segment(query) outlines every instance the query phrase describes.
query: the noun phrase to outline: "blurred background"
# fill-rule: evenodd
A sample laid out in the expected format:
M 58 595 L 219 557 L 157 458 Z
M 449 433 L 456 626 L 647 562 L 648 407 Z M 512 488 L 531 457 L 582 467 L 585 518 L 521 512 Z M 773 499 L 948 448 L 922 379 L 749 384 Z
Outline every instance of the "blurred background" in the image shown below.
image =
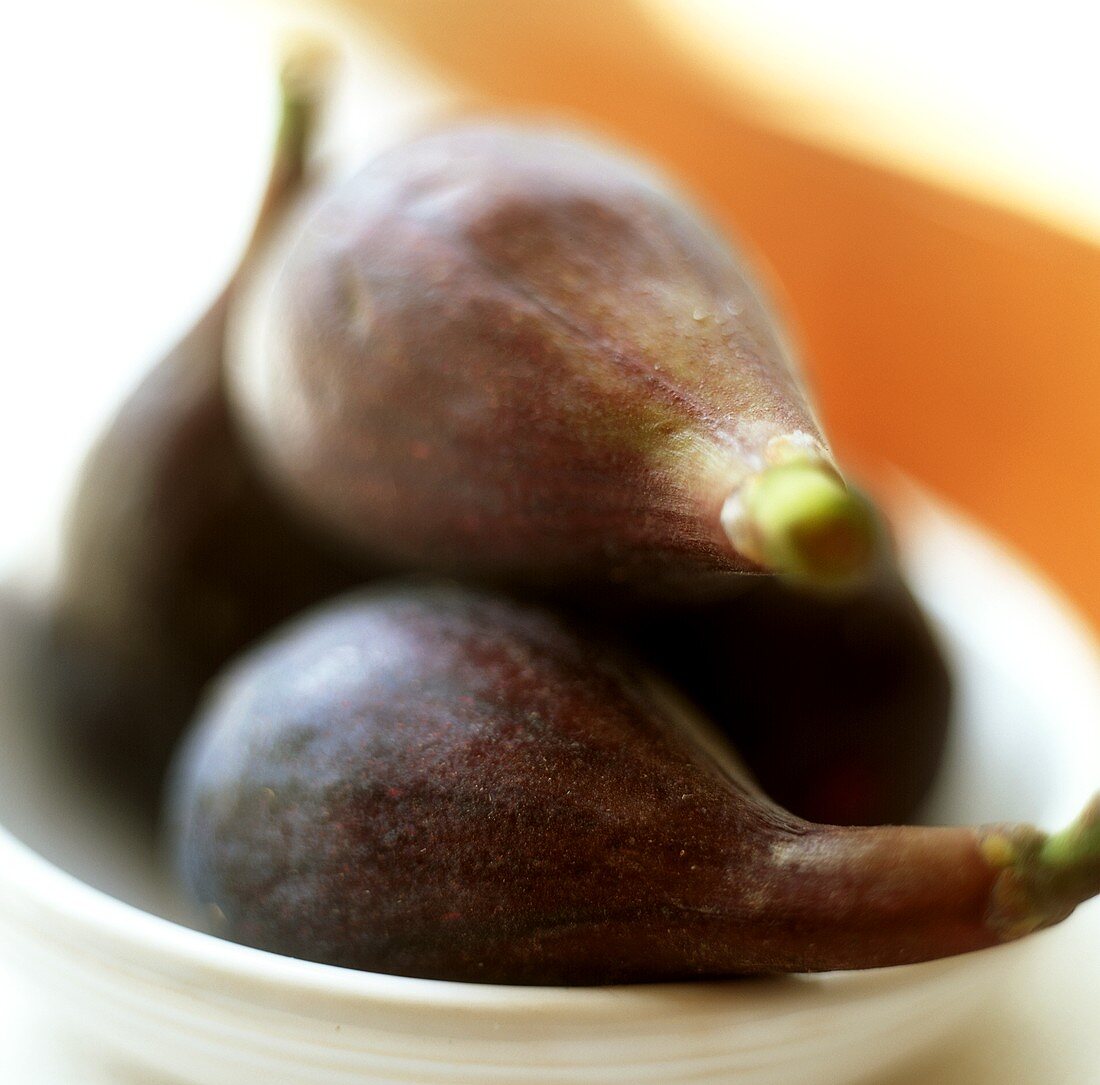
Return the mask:
M 1006 538 L 1100 620 L 1100 581 L 1092 555 L 1100 546 L 1100 206 L 1100 145 L 1093 136 L 1100 72 L 1092 56 L 1100 25 L 1096 7 L 1057 1 L 1034 10 L 982 3 L 927 3 L 916 9 L 845 0 L 822 6 L 809 0 L 528 0 L 316 0 L 312 3 L 102 0 L 94 5 L 49 0 L 9 14 L 1 77 L 6 151 L 0 218 L 0 274 L 7 302 L 0 340 L 0 487 L 14 514 L 0 546 L 3 555 L 24 547 L 48 518 L 79 451 L 126 386 L 218 288 L 246 235 L 272 127 L 272 45 L 283 26 L 305 22 L 336 28 L 355 45 L 355 86 L 344 98 L 339 147 L 354 156 L 454 98 L 565 114 L 628 142 L 658 160 L 765 259 L 800 342 L 839 455 L 872 476 L 893 464 L 956 503 Z

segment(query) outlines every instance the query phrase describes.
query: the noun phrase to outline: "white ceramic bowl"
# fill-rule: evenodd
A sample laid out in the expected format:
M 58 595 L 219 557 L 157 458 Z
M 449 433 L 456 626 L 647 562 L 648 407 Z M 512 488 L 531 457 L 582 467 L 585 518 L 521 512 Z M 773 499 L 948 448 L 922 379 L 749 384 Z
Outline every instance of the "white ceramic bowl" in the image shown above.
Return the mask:
M 0 831 L 0 948 L 18 979 L 21 1002 L 41 996 L 40 1035 L 67 1052 L 69 1075 L 56 1080 L 231 1085 L 364 1085 L 368 1083 L 567 1085 L 708 1083 L 834 1085 L 872 1076 L 955 1028 L 1028 952 L 1028 942 L 909 968 L 748 981 L 594 989 L 514 988 L 426 981 L 357 972 L 297 961 L 224 942 L 172 922 L 172 903 L 139 836 L 113 811 L 44 757 L 11 690 L 0 710 L 0 815 L 11 831 Z M 926 820 L 956 822 L 1025 819 L 1053 828 L 1070 818 L 1100 779 L 1100 669 L 1094 647 L 1080 622 L 1020 565 L 972 530 L 926 503 L 911 520 L 906 547 L 918 593 L 942 629 L 961 687 L 954 740 Z M 34 1085 L 49 1085 L 43 1068 Z

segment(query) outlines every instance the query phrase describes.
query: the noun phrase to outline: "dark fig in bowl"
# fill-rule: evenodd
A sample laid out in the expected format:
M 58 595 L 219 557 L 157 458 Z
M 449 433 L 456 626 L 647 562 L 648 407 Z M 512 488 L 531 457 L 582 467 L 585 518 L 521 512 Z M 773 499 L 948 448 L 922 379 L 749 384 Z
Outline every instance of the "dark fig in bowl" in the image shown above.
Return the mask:
M 807 820 L 836 824 L 878 824 L 911 822 L 935 781 L 949 739 L 954 682 L 937 636 L 906 581 L 896 559 L 886 548 L 874 573 L 843 592 L 824 592 L 777 578 L 758 578 L 742 593 L 729 599 L 642 608 L 614 626 L 631 651 L 685 692 L 738 749 L 756 779 L 776 802 Z
M 540 610 L 454 588 L 405 586 L 355 595 L 319 609 L 254 650 L 221 679 L 175 766 L 169 815 L 170 847 L 187 893 L 223 936 L 254 947 L 336 965 L 419 977 L 518 984 L 599 984 L 895 965 L 977 950 L 1058 922 L 1100 889 L 1100 804 L 1067 831 L 1050 836 L 1023 825 L 970 828 L 829 827 L 805 822 L 772 803 L 742 771 L 728 748 L 644 672 Z
M 537 127 L 489 121 L 456 123 L 413 138 L 372 160 L 352 179 L 326 195 L 256 275 L 235 311 L 231 347 L 234 400 L 273 481 L 343 538 L 398 567 L 433 570 L 521 587 L 627 583 L 635 590 L 676 595 L 744 571 L 775 570 L 830 583 L 862 571 L 875 547 L 866 510 L 840 479 L 785 338 L 743 258 L 658 175 L 597 143 Z
M 130 394 L 87 457 L 66 516 L 57 581 L 53 588 L 47 652 L 55 661 L 63 738 L 110 772 L 112 783 L 147 800 L 155 797 L 172 748 L 194 708 L 202 686 L 225 661 L 266 630 L 303 607 L 363 579 L 290 512 L 254 469 L 228 410 L 223 379 L 223 340 L 233 278 L 195 325 Z M 241 263 L 246 266 L 303 186 L 308 135 L 320 85 L 314 52 L 292 56 L 284 72 L 282 125 L 254 238 Z

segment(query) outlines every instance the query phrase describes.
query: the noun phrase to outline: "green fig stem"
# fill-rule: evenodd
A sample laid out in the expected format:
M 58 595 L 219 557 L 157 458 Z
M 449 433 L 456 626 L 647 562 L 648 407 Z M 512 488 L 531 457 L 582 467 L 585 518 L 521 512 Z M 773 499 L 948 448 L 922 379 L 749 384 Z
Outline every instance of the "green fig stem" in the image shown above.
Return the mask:
M 1008 940 L 1058 922 L 1072 912 L 1079 903 L 1100 893 L 1100 798 L 1099 794 L 1068 828 L 1050 835 L 1013 827 L 988 829 L 982 843 L 983 854 L 998 873 L 992 898 L 989 922 L 992 928 Z
M 825 585 L 848 581 L 868 571 L 878 549 L 875 519 L 866 501 L 850 489 L 827 464 L 812 460 L 800 460 L 769 466 L 746 481 L 723 510 L 723 523 L 732 541 L 753 560 L 770 571 Z
M 1053 870 L 1069 870 L 1081 868 L 1088 868 L 1094 877 L 1100 879 L 1100 796 L 1097 796 L 1076 821 L 1066 829 L 1049 837 L 1041 849 L 1040 860 Z

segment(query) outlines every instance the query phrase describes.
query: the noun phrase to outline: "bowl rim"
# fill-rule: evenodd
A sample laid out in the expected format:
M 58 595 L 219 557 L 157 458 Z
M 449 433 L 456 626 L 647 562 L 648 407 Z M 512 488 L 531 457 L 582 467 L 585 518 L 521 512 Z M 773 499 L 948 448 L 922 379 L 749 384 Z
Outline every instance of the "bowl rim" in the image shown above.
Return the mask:
M 627 1015 L 663 1018 L 705 1014 L 708 1009 L 731 1013 L 737 1008 L 732 996 L 741 991 L 754 996 L 744 1007 L 759 1017 L 763 995 L 770 1006 L 778 1000 L 783 1016 L 808 1011 L 825 1001 L 835 1010 L 864 999 L 868 985 L 880 996 L 901 986 L 912 992 L 957 970 L 963 957 L 974 958 L 974 953 L 906 965 L 860 970 L 689 981 L 595 986 L 535 986 L 452 981 L 371 972 L 295 958 L 233 942 L 145 910 L 82 881 L 44 857 L 0 825 L 0 865 L 25 897 L 21 911 L 63 923 L 63 930 L 52 930 L 54 944 L 66 945 L 65 932 L 93 932 L 99 947 L 122 947 L 125 961 L 155 962 L 160 971 L 202 976 L 204 984 L 216 979 L 219 995 L 234 1001 L 286 1001 L 283 995 L 322 1001 L 328 1005 L 384 1006 L 391 1010 L 473 1016 L 524 1017 L 537 1010 L 540 1020 L 622 1020 Z M 979 957 L 1016 952 L 1021 943 L 1015 942 L 976 951 Z M 314 1000 L 309 1016 L 317 1016 Z

